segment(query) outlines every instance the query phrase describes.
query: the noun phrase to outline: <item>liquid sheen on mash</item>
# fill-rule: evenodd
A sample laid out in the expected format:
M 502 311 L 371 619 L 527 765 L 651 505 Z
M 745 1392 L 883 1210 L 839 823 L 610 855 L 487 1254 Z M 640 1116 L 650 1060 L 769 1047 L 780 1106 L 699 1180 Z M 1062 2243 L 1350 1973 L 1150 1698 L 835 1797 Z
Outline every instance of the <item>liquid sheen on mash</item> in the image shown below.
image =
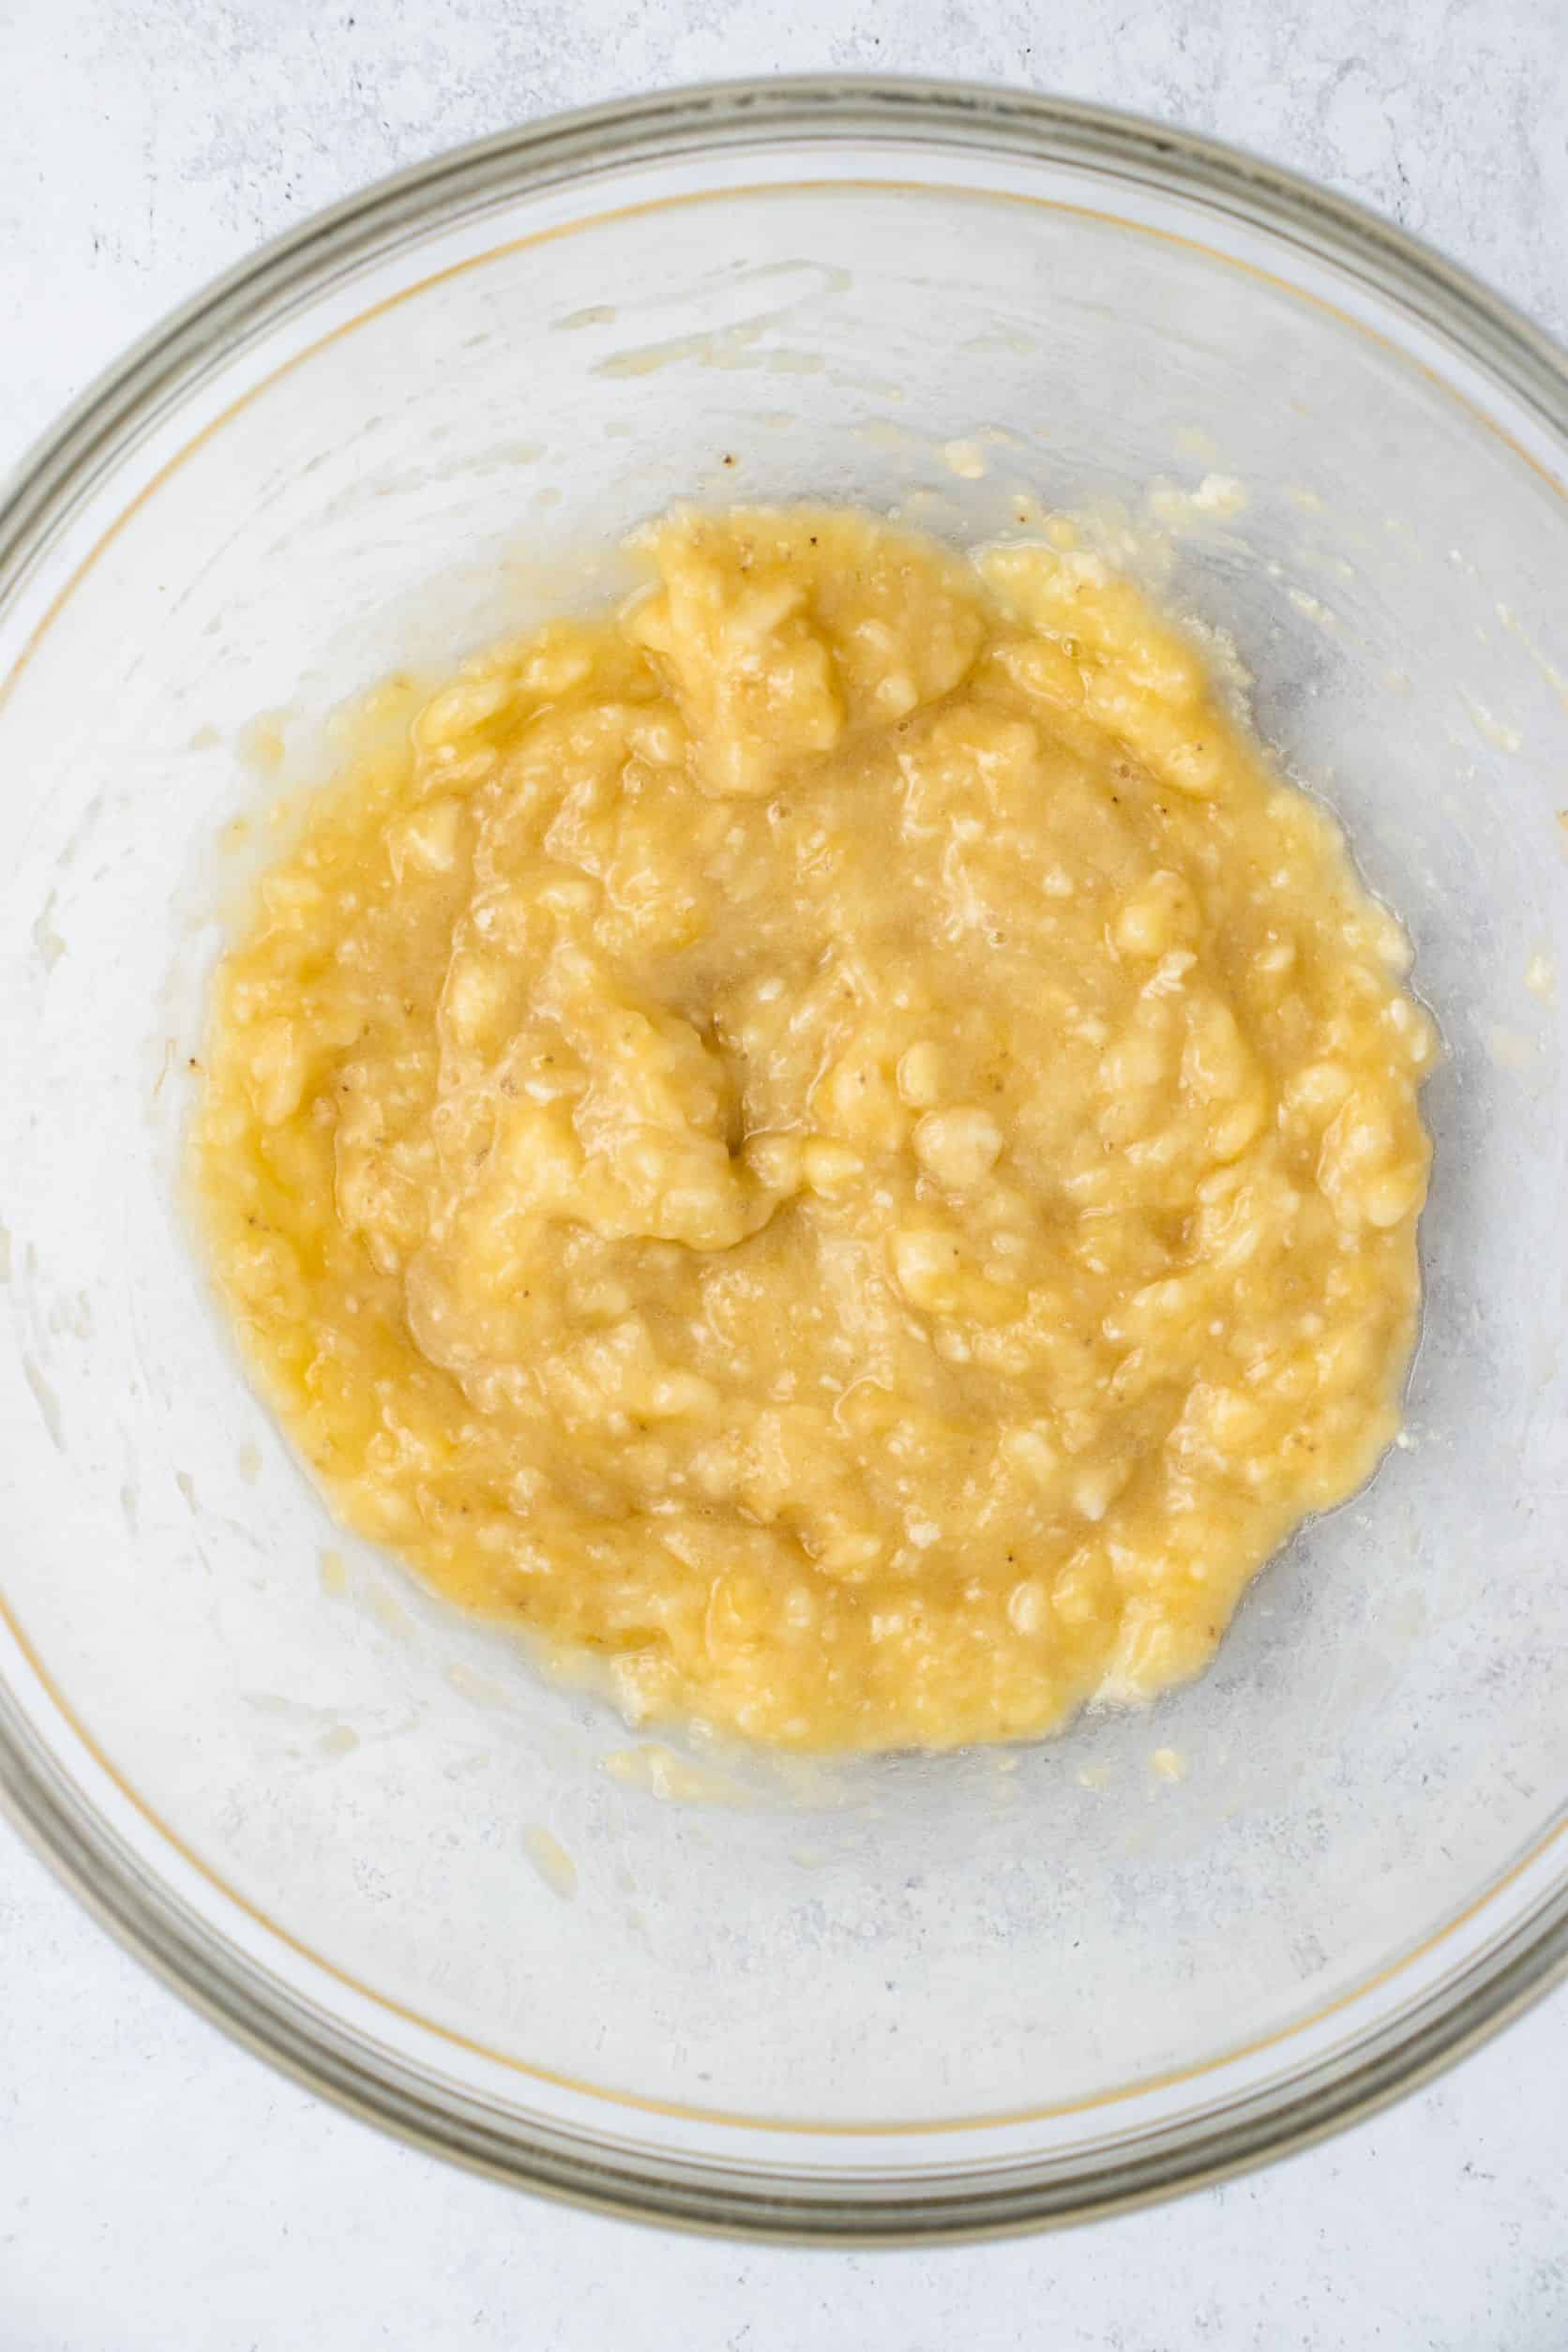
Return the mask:
M 219 971 L 192 1155 L 216 1277 L 266 1391 L 343 1518 L 458 1600 L 606 1656 L 621 1700 L 640 1717 L 686 1715 L 792 1748 L 928 1746 L 1048 1731 L 1087 1697 L 1148 1695 L 1205 1664 L 1249 1578 L 1300 1520 L 1356 1489 L 1392 1437 L 1419 1302 L 1416 1232 L 1429 1155 L 1416 1099 L 1435 1033 L 1403 988 L 1406 942 L 1357 882 L 1333 821 L 1275 774 L 1216 694 L 1197 652 L 1071 537 L 965 558 L 859 514 L 792 509 L 676 516 L 644 541 L 655 584 L 611 619 L 556 624 L 479 657 L 359 755 L 317 796 Z

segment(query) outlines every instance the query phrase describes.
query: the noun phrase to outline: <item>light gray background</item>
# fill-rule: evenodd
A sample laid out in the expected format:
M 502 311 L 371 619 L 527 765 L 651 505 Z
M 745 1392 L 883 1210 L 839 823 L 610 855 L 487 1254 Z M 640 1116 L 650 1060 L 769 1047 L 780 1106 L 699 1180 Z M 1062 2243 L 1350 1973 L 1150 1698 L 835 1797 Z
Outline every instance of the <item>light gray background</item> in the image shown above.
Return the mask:
M 354 2352 L 383 2345 L 524 2352 L 1564 2352 L 1568 2344 L 1568 1995 L 1560 1994 L 1434 2089 L 1321 2149 L 1237 2186 L 1083 2232 L 988 2248 L 850 2256 L 761 2251 L 662 2237 L 524 2200 L 378 2138 L 235 2051 L 112 1947 L 7 1832 L 0 1831 L 0 2352 Z M 727 74 L 831 68 L 957 72 L 1081 94 L 1209 129 L 1314 173 L 1383 209 L 1471 264 L 1560 333 L 1568 320 L 1568 9 L 1561 0 L 0 0 L 0 464 L 124 343 L 253 243 L 385 171 L 527 115 L 633 89 Z

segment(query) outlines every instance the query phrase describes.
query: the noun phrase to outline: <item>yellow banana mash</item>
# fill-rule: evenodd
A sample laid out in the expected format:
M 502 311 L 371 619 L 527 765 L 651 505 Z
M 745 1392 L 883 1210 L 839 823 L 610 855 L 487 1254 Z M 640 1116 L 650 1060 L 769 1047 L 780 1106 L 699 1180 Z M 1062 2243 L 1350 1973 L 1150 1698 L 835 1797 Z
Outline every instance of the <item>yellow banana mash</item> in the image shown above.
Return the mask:
M 674 516 L 644 540 L 654 584 L 609 619 L 555 624 L 481 656 L 319 792 L 219 971 L 192 1158 L 213 1268 L 262 1385 L 342 1518 L 459 1601 L 602 1655 L 634 1715 L 694 1718 L 792 1749 L 929 1747 L 1049 1731 L 1089 1696 L 1147 1695 L 1203 1666 L 1250 1578 L 1301 1519 L 1354 1491 L 1394 1435 L 1419 1303 L 1416 1231 L 1429 1161 L 1417 1091 L 1437 1052 L 1433 1027 L 1404 988 L 1405 939 L 1358 882 L 1333 820 L 1277 775 L 1219 696 L 1195 647 L 1093 556 L 1042 542 L 968 558 L 858 513 L 794 508 Z

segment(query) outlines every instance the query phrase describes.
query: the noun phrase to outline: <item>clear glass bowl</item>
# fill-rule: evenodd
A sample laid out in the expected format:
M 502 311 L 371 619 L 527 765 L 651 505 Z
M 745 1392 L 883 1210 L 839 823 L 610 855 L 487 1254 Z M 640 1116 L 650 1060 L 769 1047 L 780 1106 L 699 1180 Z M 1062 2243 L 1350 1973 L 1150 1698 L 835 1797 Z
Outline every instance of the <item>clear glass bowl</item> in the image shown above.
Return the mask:
M 1540 1989 L 1568 1952 L 1565 1714 L 1564 1083 L 1553 977 L 1568 951 L 1568 652 L 1561 643 L 1568 383 L 1556 351 L 1489 294 L 1389 228 L 1260 164 L 1148 124 L 997 90 L 819 81 L 663 96 L 524 129 L 392 180 L 267 250 L 178 315 L 92 391 L 35 456 L 0 513 L 0 761 L 6 779 L 0 1170 L 11 1287 L 0 1371 L 0 1769 L 15 1817 L 117 1932 L 217 2018 L 311 2084 L 429 2145 L 524 2183 L 671 2221 L 843 2239 L 974 2232 L 1095 2212 L 1211 2178 L 1305 2140 L 1419 2078 Z M 1018 1753 L 888 1759 L 789 1779 L 757 1762 L 651 1757 L 591 1693 L 540 1675 L 515 1642 L 457 1618 L 334 1529 L 239 1370 L 188 1243 L 178 1198 L 179 1141 L 220 911 L 241 870 L 223 829 L 317 764 L 331 706 L 397 664 L 445 660 L 505 626 L 611 588 L 620 535 L 677 496 L 853 498 L 972 538 L 1016 529 L 1018 490 L 1080 511 L 1242 655 L 1263 732 L 1343 816 L 1369 879 L 1409 923 L 1449 1056 L 1428 1092 L 1437 1175 L 1424 1236 L 1429 1303 L 1404 1444 L 1359 1500 L 1306 1531 L 1261 1577 L 1206 1680 Z

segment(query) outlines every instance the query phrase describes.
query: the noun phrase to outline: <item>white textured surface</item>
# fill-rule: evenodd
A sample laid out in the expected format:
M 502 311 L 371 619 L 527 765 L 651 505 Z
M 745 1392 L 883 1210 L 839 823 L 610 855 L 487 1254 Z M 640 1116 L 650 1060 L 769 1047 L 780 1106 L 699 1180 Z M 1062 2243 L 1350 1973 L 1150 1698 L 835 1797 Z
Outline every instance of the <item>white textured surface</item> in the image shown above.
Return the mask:
M 663 2238 L 536 2205 L 381 2140 L 233 2049 L 116 1952 L 8 1834 L 0 1832 L 0 2352 L 280 2352 L 460 2344 L 538 2352 L 796 2352 L 800 2345 L 980 2352 L 1048 2344 L 1052 2352 L 1560 2352 L 1568 2344 L 1568 1996 L 1559 1995 L 1432 2090 L 1324 2148 L 1229 2189 L 1066 2237 L 924 2254 L 806 2255 Z M 0 463 L 130 337 L 253 243 L 384 171 L 528 114 L 630 89 L 720 74 L 828 68 L 950 71 L 1054 87 L 1184 121 L 1260 149 L 1380 206 L 1481 271 L 1559 332 L 1568 321 L 1568 22 L 1558 0 L 1496 0 L 1485 13 L 1452 0 L 1133 0 L 1098 9 L 1046 0 L 410 0 L 399 10 L 286 0 L 0 0 Z

